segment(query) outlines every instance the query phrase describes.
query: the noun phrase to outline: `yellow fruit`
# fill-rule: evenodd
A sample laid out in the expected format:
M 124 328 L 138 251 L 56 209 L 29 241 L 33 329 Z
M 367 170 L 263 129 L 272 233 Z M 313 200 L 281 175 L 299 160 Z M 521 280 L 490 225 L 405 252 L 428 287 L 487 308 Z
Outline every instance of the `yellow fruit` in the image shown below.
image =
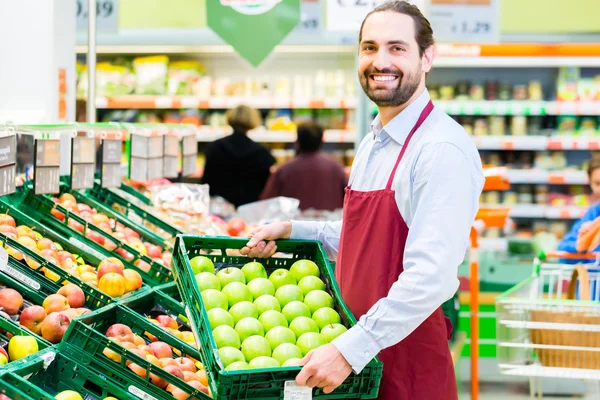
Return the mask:
M 114 397 L 107 397 L 102 400 L 119 400 Z
M 61 279 L 59 275 L 53 272 L 46 268 L 44 268 L 43 271 L 46 277 L 51 280 L 55 282 L 57 282 Z
M 98 283 L 99 290 L 112 297 L 118 297 L 122 296 L 125 292 L 126 286 L 126 282 L 125 278 L 121 275 L 116 273 L 107 273 L 102 277 Z
M 55 396 L 55 400 L 83 400 L 80 394 L 74 391 L 68 390 L 64 391 L 63 391 Z
M 8 347 L 9 360 L 15 361 L 28 356 L 35 353 L 39 350 L 37 342 L 34 337 L 30 336 L 15 336 L 10 339 Z

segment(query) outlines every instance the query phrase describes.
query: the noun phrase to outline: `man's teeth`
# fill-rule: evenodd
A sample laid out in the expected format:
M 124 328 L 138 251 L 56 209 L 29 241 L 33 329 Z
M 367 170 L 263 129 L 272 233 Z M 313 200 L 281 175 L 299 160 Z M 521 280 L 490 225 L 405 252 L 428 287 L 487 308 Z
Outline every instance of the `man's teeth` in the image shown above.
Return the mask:
M 376 81 L 391 81 L 396 79 L 396 76 L 386 76 L 376 75 L 378 76 L 373 76 L 373 79 Z

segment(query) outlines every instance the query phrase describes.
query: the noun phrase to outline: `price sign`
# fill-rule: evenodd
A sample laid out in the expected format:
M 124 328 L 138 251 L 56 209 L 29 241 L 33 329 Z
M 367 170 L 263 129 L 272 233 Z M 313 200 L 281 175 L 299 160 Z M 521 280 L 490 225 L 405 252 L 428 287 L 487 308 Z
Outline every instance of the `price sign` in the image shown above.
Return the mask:
M 322 17 L 323 13 L 322 2 L 321 0 L 303 0 L 301 4 L 301 17 L 300 22 L 295 29 L 295 31 L 305 34 L 310 34 L 319 33 L 322 29 Z
M 429 20 L 435 33 L 436 41 L 440 42 L 461 43 L 491 43 L 498 42 L 500 38 L 499 11 L 499 0 L 431 0 Z
M 96 15 L 97 31 L 112 31 L 114 32 L 118 30 L 118 22 L 119 0 L 96 0 Z M 76 5 L 76 22 L 78 31 L 87 31 L 89 10 L 88 7 L 88 0 L 77 0 Z
M 16 136 L 13 134 L 8 136 L 0 137 L 0 196 L 10 194 L 15 192 L 16 156 L 17 153 L 16 148 Z
M 96 160 L 95 139 L 86 137 L 76 137 L 72 139 L 72 148 L 71 181 L 71 188 L 76 189 L 86 189 L 94 187 L 95 164 Z
M 121 158 L 122 144 L 120 140 L 110 140 L 106 139 L 102 141 L 101 154 L 102 154 L 101 173 L 101 186 L 105 188 L 111 188 L 120 187 L 121 181 L 121 164 L 120 166 Z
M 132 180 L 142 181 L 156 179 L 164 176 L 163 171 L 164 162 L 163 158 L 164 154 L 164 144 L 162 136 L 157 136 L 147 137 L 135 134 L 131 134 L 130 139 L 130 156 L 129 175 Z
M 164 177 L 171 178 L 177 178 L 178 176 L 179 146 L 180 142 L 178 138 L 174 136 L 164 136 Z
M 326 9 L 327 21 L 326 19 L 327 30 L 332 31 L 358 32 L 365 16 L 378 5 L 383 4 L 386 0 L 326 0 Z
M 182 176 L 189 176 L 195 173 L 196 169 L 197 159 L 197 139 L 195 135 L 190 135 L 184 137 L 182 141 L 182 151 L 183 155 L 182 162 Z
M 60 140 L 49 140 L 35 139 L 34 176 L 34 194 L 54 194 L 59 193 L 60 175 Z

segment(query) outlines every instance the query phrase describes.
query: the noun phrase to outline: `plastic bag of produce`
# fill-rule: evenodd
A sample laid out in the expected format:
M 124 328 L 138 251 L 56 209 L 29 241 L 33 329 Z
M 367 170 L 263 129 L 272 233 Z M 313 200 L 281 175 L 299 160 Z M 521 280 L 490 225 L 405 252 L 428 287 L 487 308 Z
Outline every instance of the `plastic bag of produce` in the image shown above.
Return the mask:
M 170 63 L 168 67 L 168 81 L 167 94 L 172 95 L 193 95 L 193 86 L 200 78 L 204 73 L 204 67 L 196 61 L 190 60 L 192 61 L 179 61 Z
M 168 56 L 153 56 L 149 57 L 140 57 L 135 59 L 133 63 L 136 77 L 136 94 L 149 95 L 162 95 L 166 93 L 167 80 L 168 60 Z
M 277 197 L 275 198 L 251 203 L 238 207 L 235 217 L 243 219 L 249 225 L 259 225 L 290 219 L 297 217 L 300 213 L 299 205 L 300 201 L 297 199 L 285 197 Z
M 191 214 L 208 214 L 210 201 L 209 190 L 209 186 L 205 185 L 176 183 L 172 184 L 159 186 L 152 188 L 152 198 L 154 206 L 165 211 L 170 211 Z

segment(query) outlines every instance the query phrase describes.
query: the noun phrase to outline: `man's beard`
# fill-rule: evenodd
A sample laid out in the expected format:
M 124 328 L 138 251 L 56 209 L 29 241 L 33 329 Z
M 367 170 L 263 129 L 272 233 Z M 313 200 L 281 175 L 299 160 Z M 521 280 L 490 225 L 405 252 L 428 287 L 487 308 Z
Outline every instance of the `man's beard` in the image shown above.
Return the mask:
M 419 86 L 421 79 L 420 75 L 411 73 L 405 75 L 399 70 L 388 68 L 382 70 L 378 70 L 371 66 L 362 74 L 359 73 L 359 80 L 364 92 L 377 106 L 384 107 L 395 107 L 400 106 L 408 102 L 417 90 Z M 370 75 L 375 73 L 382 74 L 390 74 L 398 76 L 398 82 L 396 88 L 380 89 L 370 87 L 373 83 L 369 78 Z

